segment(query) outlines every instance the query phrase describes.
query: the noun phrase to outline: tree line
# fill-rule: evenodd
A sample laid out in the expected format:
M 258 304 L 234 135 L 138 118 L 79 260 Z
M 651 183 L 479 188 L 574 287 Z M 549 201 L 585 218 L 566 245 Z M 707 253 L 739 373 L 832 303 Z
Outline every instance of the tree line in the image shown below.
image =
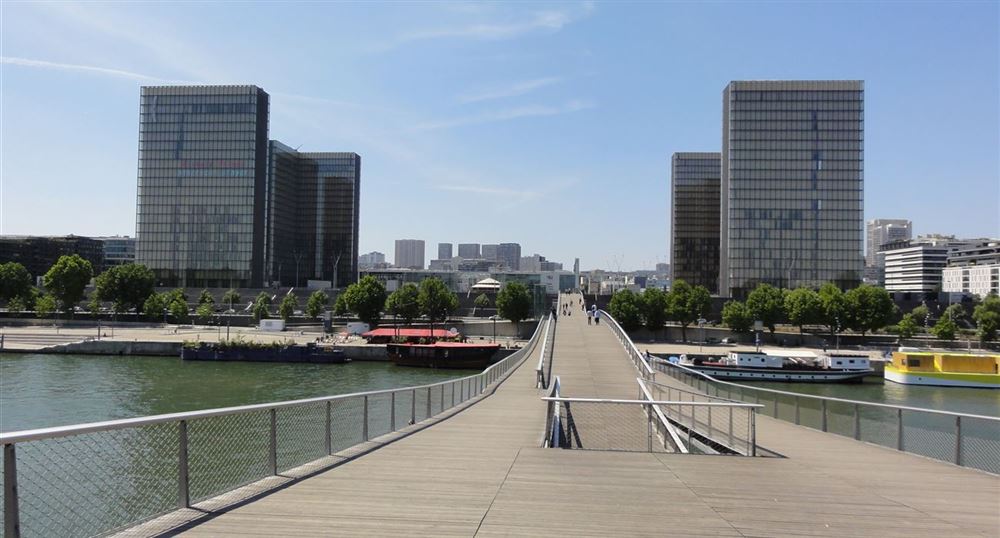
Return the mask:
M 654 332 L 663 328 L 668 320 L 678 323 L 682 330 L 682 337 L 686 342 L 686 331 L 687 327 L 708 315 L 711 309 L 711 298 L 709 290 L 703 286 L 692 286 L 683 280 L 675 280 L 669 292 L 654 288 L 648 288 L 640 294 L 627 290 L 620 290 L 613 295 L 609 307 L 609 312 L 626 332 L 643 327 Z

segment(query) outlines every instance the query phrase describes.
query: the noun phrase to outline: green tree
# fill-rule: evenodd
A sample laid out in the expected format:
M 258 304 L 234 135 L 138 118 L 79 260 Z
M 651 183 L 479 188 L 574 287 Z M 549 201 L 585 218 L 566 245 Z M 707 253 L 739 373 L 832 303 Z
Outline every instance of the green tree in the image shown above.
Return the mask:
M 210 303 L 202 303 L 197 307 L 196 311 L 196 315 L 201 319 L 203 323 L 209 322 L 215 313 L 214 308 L 214 304 Z
M 230 289 L 222 296 L 222 302 L 229 305 L 229 310 L 234 310 L 235 303 L 241 302 L 241 297 L 239 293 L 234 289 Z
M 162 320 L 165 312 L 169 304 L 167 300 L 166 294 L 162 294 L 152 293 L 144 302 L 142 310 L 148 318 L 158 321 Z
M 849 313 L 847 301 L 842 291 L 835 285 L 831 283 L 826 283 L 820 289 L 818 293 L 821 307 L 821 317 L 820 322 L 828 327 L 830 336 L 834 336 L 848 326 L 849 317 Z
M 822 319 L 822 305 L 819 296 L 814 290 L 807 288 L 798 288 L 789 292 L 785 296 L 785 311 L 790 323 L 797 326 L 802 334 L 804 325 L 819 323 Z
M 46 289 L 59 304 L 64 311 L 71 312 L 73 307 L 83 298 L 85 288 L 93 276 L 93 269 L 90 262 L 76 254 L 61 256 L 43 277 L 43 283 Z
M 317 290 L 310 295 L 305 308 L 305 312 L 308 317 L 315 318 L 320 316 L 329 302 L 329 296 L 322 290 Z
M 251 316 L 254 321 L 258 322 L 262 319 L 268 319 L 270 316 L 269 305 L 270 307 L 270 298 L 268 297 L 262 292 L 256 299 L 251 310 Z
M 726 302 L 722 310 L 722 322 L 735 333 L 749 333 L 753 327 L 754 317 L 744 303 L 732 300 Z
M 298 299 L 296 295 L 292 293 L 288 293 L 283 299 L 279 306 L 279 310 L 278 312 L 280 317 L 287 322 L 294 314 L 295 309 L 297 309 L 299 305 Z
M 663 328 L 667 320 L 668 300 L 668 294 L 659 288 L 647 288 L 642 292 L 640 305 L 642 312 L 643 324 L 647 330 L 655 333 Z
M 349 286 L 338 298 L 338 302 L 343 300 L 343 306 L 348 311 L 352 312 L 361 320 L 373 328 L 381 321 L 381 313 L 386 301 L 386 291 L 383 283 L 371 275 L 367 275 Z
M 46 318 L 56 310 L 57 306 L 55 298 L 49 294 L 43 294 L 36 300 L 35 309 L 36 315 L 41 318 Z
M 339 316 L 343 316 L 349 313 L 349 311 L 344 293 L 340 293 L 337 297 L 334 304 L 333 311 L 335 315 Z
M 929 323 L 929 308 L 925 305 L 921 304 L 913 309 L 911 312 L 916 322 L 922 327 L 926 327 Z
M 134 307 L 140 313 L 146 300 L 154 291 L 155 276 L 152 271 L 143 265 L 131 263 L 111 267 L 99 275 L 95 280 L 95 294 L 97 300 L 112 302 L 115 312 L 122 312 Z
M 704 286 L 692 286 L 683 280 L 675 280 L 672 285 L 671 290 L 668 294 L 668 318 L 679 323 L 682 329 L 682 338 L 686 343 L 686 327 L 707 314 L 711 305 L 711 299 L 710 294 Z
M 170 314 L 175 323 L 187 323 L 189 320 L 189 314 L 187 302 L 179 296 L 175 295 L 169 304 L 169 308 Z
M 897 332 L 900 339 L 907 339 L 911 338 L 920 331 L 920 326 L 916 321 L 912 313 L 906 313 L 897 325 Z
M 15 262 L 0 263 L 0 301 L 9 301 L 15 298 L 19 298 L 23 301 L 20 304 L 24 305 L 28 300 L 33 289 L 32 278 L 28 271 L 22 264 Z
M 754 320 L 760 320 L 769 330 L 773 337 L 776 325 L 783 320 L 785 315 L 784 308 L 784 291 L 768 284 L 759 284 L 748 296 L 746 302 L 746 306 Z
M 953 340 L 958 330 L 957 326 L 950 316 L 941 316 L 935 325 L 929 330 L 936 338 L 944 340 Z
M 100 313 L 100 311 L 102 304 L 101 300 L 97 296 L 96 289 L 95 292 L 91 294 L 90 299 L 87 304 L 87 310 L 93 317 L 97 317 Z
M 490 299 L 485 293 L 481 293 L 475 298 L 474 303 L 475 309 L 482 309 L 486 308 L 490 306 Z
M 897 309 L 890 295 L 882 288 L 863 284 L 843 294 L 847 305 L 849 316 L 848 326 L 852 329 L 861 333 L 863 338 L 867 332 L 873 332 L 888 325 L 896 314 Z
M 531 316 L 533 303 L 532 296 L 526 285 L 519 282 L 509 282 L 501 289 L 496 298 L 496 306 L 501 317 L 514 322 L 517 330 L 517 334 L 520 334 L 519 329 L 519 322 Z
M 973 318 L 977 325 L 977 333 L 981 342 L 985 343 L 996 339 L 998 329 L 1000 329 L 1000 297 L 990 294 L 974 309 Z
M 957 324 L 963 320 L 966 316 L 966 311 L 964 307 L 960 303 L 956 303 L 948 306 L 945 310 L 942 315 L 949 317 Z
M 442 281 L 436 278 L 427 278 L 422 281 L 419 287 L 418 300 L 422 314 L 428 318 L 432 332 L 435 321 L 444 321 L 458 306 L 458 300 L 456 295 L 448 289 Z M 383 295 L 383 304 L 385 300 Z
M 632 331 L 642 326 L 642 303 L 641 299 L 638 295 L 627 289 L 623 289 L 614 293 L 609 305 L 609 312 L 611 315 L 625 331 Z
M 386 301 L 385 310 L 397 318 L 402 318 L 406 325 L 410 325 L 416 318 L 420 316 L 421 308 L 419 300 L 419 289 L 417 285 L 413 283 L 406 283 L 390 294 Z
M 200 294 L 198 302 L 199 305 L 206 305 L 204 304 L 214 305 L 215 301 L 213 296 L 209 290 L 203 289 Z
M 22 311 L 26 310 L 24 299 L 20 296 L 14 296 L 8 300 L 7 304 L 7 308 L 8 312 L 15 314 L 19 313 Z

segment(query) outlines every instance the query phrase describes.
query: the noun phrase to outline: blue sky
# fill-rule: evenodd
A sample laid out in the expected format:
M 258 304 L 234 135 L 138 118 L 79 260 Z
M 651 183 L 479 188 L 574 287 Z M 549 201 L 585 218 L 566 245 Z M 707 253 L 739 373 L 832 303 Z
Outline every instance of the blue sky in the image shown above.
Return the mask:
M 270 137 L 306 151 L 355 151 L 362 156 L 361 252 L 382 251 L 391 259 L 394 238 L 425 239 L 430 260 L 438 242 L 520 242 L 524 256 L 536 252 L 569 265 L 579 256 L 583 268 L 638 269 L 668 260 L 669 156 L 675 151 L 718 151 L 721 144 L 721 91 L 731 79 L 863 79 L 866 83 L 866 218 L 911 218 L 917 233 L 951 233 L 963 236 L 1000 236 L 1000 13 L 997 2 L 570 3 L 23 3 L 2 2 L 0 232 L 7 234 L 134 234 L 139 85 L 172 82 L 258 84 L 272 95 Z

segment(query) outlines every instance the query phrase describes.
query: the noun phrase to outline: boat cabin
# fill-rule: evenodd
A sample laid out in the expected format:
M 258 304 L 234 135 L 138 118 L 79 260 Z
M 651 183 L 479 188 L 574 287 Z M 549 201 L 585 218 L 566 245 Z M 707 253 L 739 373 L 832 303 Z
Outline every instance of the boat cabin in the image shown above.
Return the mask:
M 847 370 L 867 370 L 871 368 L 869 356 L 861 354 L 837 353 L 830 353 L 820 358 L 820 364 L 825 368 Z
M 898 351 L 893 353 L 892 363 L 895 368 L 904 372 L 941 372 L 987 374 L 997 374 L 1000 369 L 1000 355 L 990 354 L 971 354 L 963 353 Z
M 784 361 L 784 357 L 769 355 L 765 353 L 751 352 L 730 352 L 723 362 L 727 365 L 746 368 L 748 367 L 759 368 L 782 368 Z

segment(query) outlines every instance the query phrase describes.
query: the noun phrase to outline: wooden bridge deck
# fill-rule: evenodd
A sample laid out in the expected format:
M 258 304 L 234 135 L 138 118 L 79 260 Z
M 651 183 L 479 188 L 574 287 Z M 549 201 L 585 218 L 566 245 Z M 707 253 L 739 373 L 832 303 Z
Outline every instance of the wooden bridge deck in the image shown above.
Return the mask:
M 538 350 L 495 393 L 447 420 L 258 500 L 223 513 L 186 531 L 191 536 L 345 535 L 350 536 L 533 536 L 559 534 L 570 536 L 950 536 L 1000 536 L 1000 478 L 762 417 L 758 419 L 758 443 L 786 457 L 760 458 L 538 449 L 545 409 L 533 384 Z M 562 379 L 564 396 L 634 398 L 637 394 L 636 373 L 609 328 L 590 326 L 579 308 L 557 325 L 555 371 Z

